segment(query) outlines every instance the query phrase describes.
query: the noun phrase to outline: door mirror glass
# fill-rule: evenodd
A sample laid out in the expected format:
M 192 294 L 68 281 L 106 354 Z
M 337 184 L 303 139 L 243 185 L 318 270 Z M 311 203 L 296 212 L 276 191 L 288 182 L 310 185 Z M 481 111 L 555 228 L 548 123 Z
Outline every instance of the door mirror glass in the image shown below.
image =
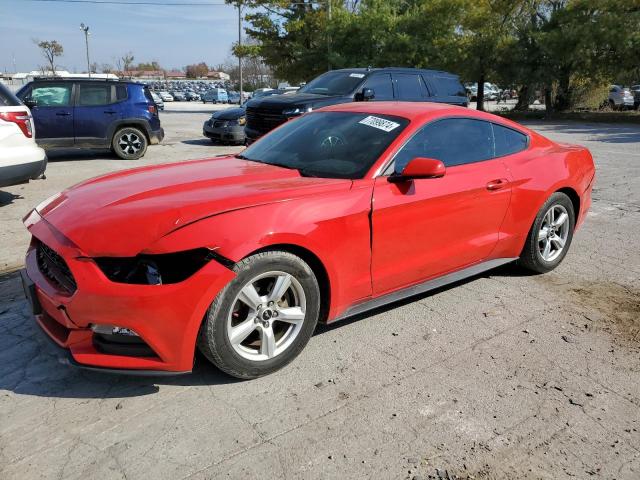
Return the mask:
M 445 165 L 442 161 L 432 158 L 416 157 L 409 161 L 400 173 L 396 173 L 387 178 L 391 182 L 400 182 L 413 179 L 432 178 L 439 178 L 444 176 L 446 171 Z

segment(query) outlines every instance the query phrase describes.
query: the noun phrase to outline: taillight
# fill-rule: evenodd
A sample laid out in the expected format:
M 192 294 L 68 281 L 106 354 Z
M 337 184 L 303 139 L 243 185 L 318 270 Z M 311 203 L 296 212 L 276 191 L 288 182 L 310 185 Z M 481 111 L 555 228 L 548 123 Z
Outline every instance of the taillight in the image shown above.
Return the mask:
M 17 124 L 20 129 L 27 138 L 32 138 L 32 127 L 29 113 L 26 111 L 19 111 L 17 112 L 0 112 L 0 119 Z
M 148 107 L 148 111 L 153 114 L 157 114 L 157 107 L 155 105 L 149 104 Z

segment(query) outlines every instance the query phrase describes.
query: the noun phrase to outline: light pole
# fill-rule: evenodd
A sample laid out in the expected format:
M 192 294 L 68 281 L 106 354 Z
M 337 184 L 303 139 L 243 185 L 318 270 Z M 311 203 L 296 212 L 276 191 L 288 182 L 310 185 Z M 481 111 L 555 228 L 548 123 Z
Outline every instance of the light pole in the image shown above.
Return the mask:
M 91 70 L 89 56 L 89 46 L 88 42 L 89 30 L 89 25 L 85 26 L 85 25 L 86 24 L 82 23 L 80 24 L 80 28 L 84 33 L 85 37 L 86 49 L 87 67 L 88 73 L 89 78 L 91 78 Z

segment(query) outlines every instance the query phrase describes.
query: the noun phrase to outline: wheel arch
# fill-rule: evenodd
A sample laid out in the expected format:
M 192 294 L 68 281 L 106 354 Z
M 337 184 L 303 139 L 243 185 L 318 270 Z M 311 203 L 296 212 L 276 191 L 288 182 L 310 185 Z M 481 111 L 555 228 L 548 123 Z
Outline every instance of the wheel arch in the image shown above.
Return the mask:
M 574 212 L 575 221 L 577 221 L 580 215 L 580 210 L 581 202 L 580 197 L 577 192 L 573 188 L 569 187 L 564 187 L 556 190 L 554 193 L 562 193 L 568 196 L 571 201 L 573 206 Z
M 118 131 L 124 128 L 131 127 L 140 129 L 144 134 L 148 145 L 151 141 L 150 136 L 150 128 L 148 124 L 145 120 L 139 119 L 122 119 L 124 120 L 119 120 L 111 124 L 109 131 L 108 137 L 110 145 L 113 141 L 115 136 Z

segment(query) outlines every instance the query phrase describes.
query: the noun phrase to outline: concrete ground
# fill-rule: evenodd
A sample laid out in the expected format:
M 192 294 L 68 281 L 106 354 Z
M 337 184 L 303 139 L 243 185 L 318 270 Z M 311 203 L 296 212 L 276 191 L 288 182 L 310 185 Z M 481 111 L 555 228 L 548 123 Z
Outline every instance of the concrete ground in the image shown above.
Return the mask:
M 558 141 L 584 144 L 592 150 L 599 169 L 592 210 L 561 267 L 546 275 L 530 276 L 509 265 L 456 285 L 328 327 L 320 327 L 301 356 L 285 369 L 265 378 L 244 382 L 232 380 L 199 358 L 193 375 L 173 378 L 135 378 L 83 372 L 54 363 L 53 348 L 36 332 L 15 273 L 0 278 L 0 479 L 98 478 L 102 479 L 323 478 L 423 479 L 431 478 L 640 479 L 640 133 L 636 126 L 538 123 L 532 127 Z M 0 269 L 19 267 L 28 239 L 19 219 L 29 208 L 55 192 L 82 179 L 126 167 L 215 155 L 235 148 L 214 147 L 200 135 L 206 113 L 164 113 L 166 143 L 151 147 L 143 161 L 125 162 L 96 152 L 53 155 L 46 179 L 0 192 Z

